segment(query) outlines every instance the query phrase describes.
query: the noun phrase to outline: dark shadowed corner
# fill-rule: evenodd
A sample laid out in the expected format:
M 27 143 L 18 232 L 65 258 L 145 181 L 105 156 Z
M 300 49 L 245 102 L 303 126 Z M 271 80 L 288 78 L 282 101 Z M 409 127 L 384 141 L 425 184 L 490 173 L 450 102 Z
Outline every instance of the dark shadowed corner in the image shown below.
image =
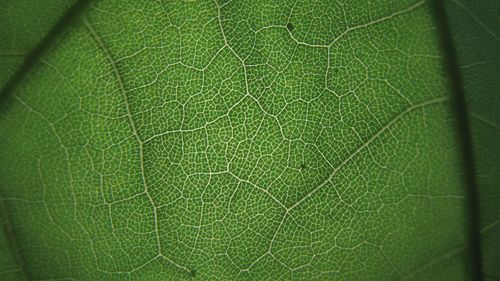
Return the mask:
M 54 44 L 67 29 L 70 26 L 78 20 L 83 11 L 87 9 L 91 2 L 91 0 L 80 0 L 75 3 L 57 22 L 50 30 L 44 38 L 27 54 L 19 68 L 5 85 L 0 90 L 0 111 L 8 101 L 9 97 L 20 82 L 22 82 L 27 75 L 38 63 L 43 56 Z

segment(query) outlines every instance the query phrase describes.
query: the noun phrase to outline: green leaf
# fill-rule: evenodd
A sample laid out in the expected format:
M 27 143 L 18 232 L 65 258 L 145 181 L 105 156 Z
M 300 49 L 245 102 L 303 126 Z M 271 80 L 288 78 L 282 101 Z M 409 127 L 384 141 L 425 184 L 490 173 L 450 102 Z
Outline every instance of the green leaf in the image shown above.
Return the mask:
M 2 31 L 2 46 L 12 46 L 18 32 L 25 32 L 37 14 L 47 14 L 44 32 L 23 34 L 42 56 L 17 72 L 21 78 L 1 93 L 8 95 L 0 111 L 0 151 L 1 225 L 6 235 L 0 238 L 0 275 L 1 279 L 124 280 L 469 280 L 468 217 L 463 151 L 457 136 L 457 114 L 451 105 L 453 93 L 431 9 L 427 1 L 333 1 L 93 1 L 72 26 L 60 20 L 55 44 L 43 44 L 42 37 L 69 5 L 36 9 L 29 0 L 18 1 L 28 12 L 22 18 L 8 10 L 0 22 L 16 19 L 18 28 Z M 496 131 L 494 90 L 498 90 L 498 63 L 477 63 L 499 56 L 492 44 L 498 39 L 493 9 L 483 16 L 478 7 L 449 2 L 449 10 L 471 111 L 483 118 L 471 121 L 480 192 L 485 274 L 495 279 L 494 265 L 499 242 L 493 235 L 499 215 L 494 189 L 498 156 Z M 480 41 L 467 37 L 470 31 L 493 47 L 483 52 L 475 52 Z M 5 65 L 0 74 L 10 78 L 16 66 Z M 476 22 L 475 30 L 467 20 Z
M 76 0 L 45 0 L 33 1 L 3 0 L 0 6 L 0 88 L 5 84 L 22 63 L 24 58 L 35 46 L 41 39 L 47 35 L 48 31 L 72 4 Z
M 469 109 L 475 159 L 477 169 L 480 204 L 483 271 L 485 280 L 498 280 L 500 276 L 499 266 L 500 258 L 500 198 L 497 188 L 500 181 L 500 174 L 497 169 L 500 165 L 500 147 L 497 142 L 500 137 L 500 118 L 498 114 L 500 83 L 499 77 L 500 71 L 500 54 L 499 50 L 500 36 L 499 22 L 500 8 L 498 1 L 465 1 L 448 1 L 448 8 L 455 38 L 459 60 L 465 84 L 465 92 Z

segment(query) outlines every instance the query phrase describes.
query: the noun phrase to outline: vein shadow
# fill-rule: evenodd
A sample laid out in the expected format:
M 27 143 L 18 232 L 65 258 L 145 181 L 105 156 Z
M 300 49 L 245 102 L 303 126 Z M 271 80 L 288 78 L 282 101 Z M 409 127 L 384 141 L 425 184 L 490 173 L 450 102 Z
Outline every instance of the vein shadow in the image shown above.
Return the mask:
M 456 120 L 457 138 L 458 144 L 461 151 L 461 164 L 464 175 L 464 185 L 466 197 L 466 204 L 465 208 L 468 216 L 467 221 L 467 236 L 466 248 L 468 255 L 465 262 L 473 280 L 482 281 L 483 277 L 482 273 L 480 223 L 478 193 L 476 179 L 476 170 L 474 161 L 469 117 L 465 97 L 462 74 L 461 74 L 453 36 L 448 20 L 448 16 L 445 5 L 445 0 L 428 0 L 437 30 L 436 35 L 443 54 L 443 62 L 445 73 L 449 79 L 449 85 L 451 93 L 452 107 Z
M 46 52 L 51 49 L 54 44 L 67 29 L 79 20 L 80 16 L 89 6 L 92 0 L 79 0 L 69 8 L 66 12 L 49 31 L 46 35 L 26 56 L 22 64 L 0 91 L 0 111 L 9 100 L 9 98 L 17 87 L 34 68 L 38 63 Z

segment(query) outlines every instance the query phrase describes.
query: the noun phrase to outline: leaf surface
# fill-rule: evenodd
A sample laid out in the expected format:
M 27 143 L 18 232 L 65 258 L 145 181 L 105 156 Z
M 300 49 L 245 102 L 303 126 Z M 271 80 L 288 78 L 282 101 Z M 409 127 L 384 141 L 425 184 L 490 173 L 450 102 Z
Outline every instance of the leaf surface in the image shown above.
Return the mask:
M 498 182 L 500 182 L 500 174 L 498 170 L 500 163 L 500 146 L 498 145 L 500 137 L 500 119 L 498 113 L 500 102 L 500 82 L 498 78 L 500 73 L 500 33 L 499 24 L 500 6 L 498 1 L 474 1 L 454 0 L 447 2 L 456 46 L 463 77 L 469 112 L 474 148 L 475 161 L 477 165 L 477 177 L 479 193 L 483 260 L 483 272 L 485 280 L 498 280 L 500 276 L 499 266 L 500 260 L 500 199 L 498 191 Z
M 12 258 L 0 256 L 2 273 L 17 268 L 30 279 L 115 280 L 312 280 L 466 280 L 466 217 L 461 151 L 456 138 L 456 119 L 449 103 L 451 93 L 429 5 L 424 1 L 205 1 L 131 1 L 96 0 L 80 21 L 62 34 L 57 43 L 15 89 L 0 113 L 0 182 L 5 210 L 4 229 L 12 229 L 2 242 L 9 246 Z
M 22 63 L 24 59 L 28 54 L 47 34 L 57 21 L 76 0 L 39 0 L 35 1 L 23 0 L 3 0 L 0 7 L 0 89 L 9 80 Z

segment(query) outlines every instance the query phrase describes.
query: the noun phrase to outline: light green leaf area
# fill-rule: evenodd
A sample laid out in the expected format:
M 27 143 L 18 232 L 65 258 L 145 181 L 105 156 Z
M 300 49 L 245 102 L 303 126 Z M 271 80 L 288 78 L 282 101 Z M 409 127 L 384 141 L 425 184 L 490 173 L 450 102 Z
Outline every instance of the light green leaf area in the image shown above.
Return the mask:
M 466 280 L 464 187 L 454 119 L 449 102 L 450 94 L 434 25 L 427 2 L 421 1 L 189 1 L 101 1 L 95 1 L 79 23 L 71 27 L 16 90 L 0 113 L 0 185 L 17 246 L 12 251 L 18 270 L 33 280 L 449 280 Z
M 500 280 L 500 197 L 498 191 L 500 159 L 500 146 L 498 145 L 500 137 L 500 117 L 499 113 L 500 99 L 500 28 L 500 5 L 498 1 L 448 1 L 448 7 L 458 55 L 464 80 L 466 97 L 470 113 L 470 120 L 474 145 L 474 153 L 477 166 L 477 178 L 480 201 L 480 210 L 482 229 L 483 272 L 485 280 Z
M 34 1 L 22 0 L 1 0 L 0 6 L 0 88 L 5 84 L 22 63 L 24 58 L 47 33 L 48 31 L 72 4 L 76 0 L 38 0 Z

